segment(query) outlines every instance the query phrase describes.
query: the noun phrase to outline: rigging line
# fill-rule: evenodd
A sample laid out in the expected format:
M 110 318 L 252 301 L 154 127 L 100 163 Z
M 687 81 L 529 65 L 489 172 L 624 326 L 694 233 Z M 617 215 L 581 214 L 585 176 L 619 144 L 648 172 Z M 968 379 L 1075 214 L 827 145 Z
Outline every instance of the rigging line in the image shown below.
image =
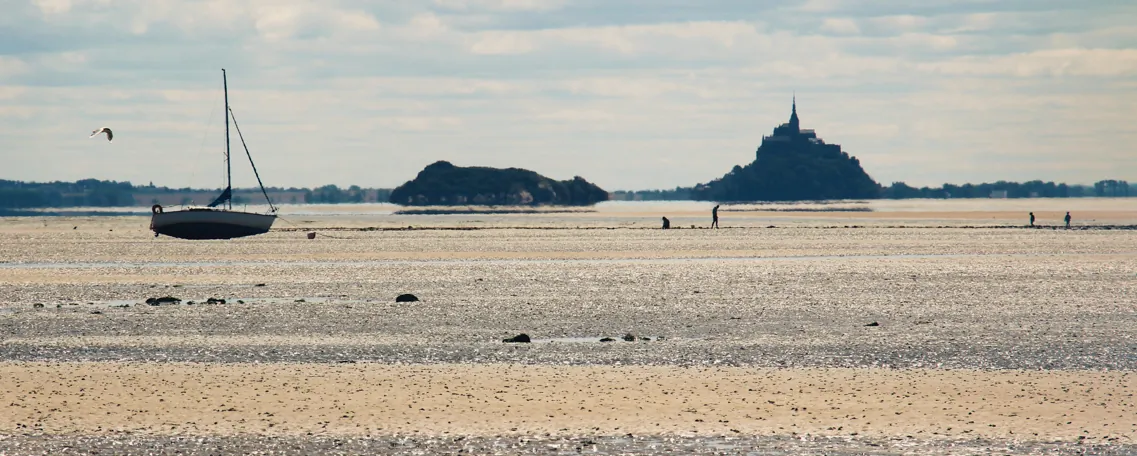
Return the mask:
M 248 149 L 234 114 L 231 108 L 228 108 L 228 110 L 234 126 L 237 131 L 243 147 L 246 153 L 261 189 L 273 213 L 278 209 L 274 207 L 260 178 L 259 174 L 251 157 L 251 154 Z

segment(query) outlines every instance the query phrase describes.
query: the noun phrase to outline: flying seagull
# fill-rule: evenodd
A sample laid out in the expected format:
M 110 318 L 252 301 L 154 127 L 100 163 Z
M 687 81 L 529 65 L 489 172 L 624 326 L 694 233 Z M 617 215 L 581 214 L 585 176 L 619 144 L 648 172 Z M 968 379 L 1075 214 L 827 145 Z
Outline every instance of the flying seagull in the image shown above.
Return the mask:
M 90 137 L 91 138 L 95 137 L 101 133 L 106 133 L 108 141 L 112 141 L 113 137 L 113 134 L 110 128 L 103 127 L 99 129 L 94 131 L 93 131 Z

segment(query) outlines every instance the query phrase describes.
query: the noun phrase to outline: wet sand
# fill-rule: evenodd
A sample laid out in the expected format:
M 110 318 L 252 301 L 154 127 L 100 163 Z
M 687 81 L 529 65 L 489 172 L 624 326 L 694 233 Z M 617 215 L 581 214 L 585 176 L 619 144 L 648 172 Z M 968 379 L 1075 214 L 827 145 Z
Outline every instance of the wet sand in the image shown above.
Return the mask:
M 656 434 L 705 435 L 758 434 L 862 435 L 867 438 L 903 436 L 1077 440 L 1128 442 L 1137 434 L 1137 405 L 1133 400 L 1135 377 L 1129 372 L 1049 372 L 949 370 L 689 368 L 642 366 L 410 365 L 358 364 L 251 364 L 109 363 L 0 363 L 0 400 L 9 406 L 0 421 L 0 432 L 13 433 L 32 430 L 50 434 L 94 434 L 137 433 L 163 435 L 371 435 L 375 434 L 472 435 L 581 435 Z
M 619 206 L 602 213 L 470 216 L 300 215 L 267 235 L 231 241 L 186 241 L 151 237 L 143 217 L 6 218 L 0 230 L 0 454 L 268 452 L 300 454 L 455 452 L 530 454 L 710 453 L 760 450 L 776 454 L 826 454 L 1124 453 L 1137 451 L 1133 391 L 1137 386 L 1137 315 L 1127 297 L 1137 293 L 1137 238 L 1131 231 L 1006 228 L 1020 215 L 1014 202 L 979 211 L 974 207 L 894 207 L 867 213 L 721 213 L 729 230 L 654 230 L 658 214 L 689 211 L 692 222 L 704 223 L 698 209 Z M 1070 208 L 1084 225 L 1137 224 L 1126 200 Z M 472 227 L 477 230 L 367 231 L 408 226 L 431 228 Z M 500 340 L 524 332 L 534 337 L 531 344 L 504 344 Z M 181 302 L 150 306 L 147 297 L 176 296 Z M 394 303 L 401 292 L 419 296 L 417 303 Z M 622 341 L 626 333 L 651 340 Z M 323 236 L 306 240 L 309 228 Z

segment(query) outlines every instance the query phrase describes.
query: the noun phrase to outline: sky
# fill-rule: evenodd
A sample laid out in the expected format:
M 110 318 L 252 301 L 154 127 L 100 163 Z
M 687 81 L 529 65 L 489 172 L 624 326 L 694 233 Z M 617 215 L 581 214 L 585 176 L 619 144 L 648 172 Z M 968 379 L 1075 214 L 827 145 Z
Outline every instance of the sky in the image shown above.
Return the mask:
M 753 160 L 763 135 L 787 120 L 795 93 L 801 124 L 855 156 L 878 183 L 903 181 L 913 185 L 1035 179 L 1084 184 L 1111 178 L 1137 180 L 1137 4 L 1131 0 L 459 0 L 387 1 L 217 0 L 0 0 L 0 155 L 0 178 L 30 181 L 102 179 L 180 187 L 219 188 L 225 186 L 222 68 L 228 71 L 229 101 L 265 185 L 394 187 L 412 179 L 424 166 L 442 159 L 460 166 L 523 167 L 559 180 L 581 176 L 609 191 L 666 188 L 707 182 Z M 239 138 L 232 131 L 234 187 L 256 186 Z M 104 125 L 115 132 L 114 142 L 87 136 Z

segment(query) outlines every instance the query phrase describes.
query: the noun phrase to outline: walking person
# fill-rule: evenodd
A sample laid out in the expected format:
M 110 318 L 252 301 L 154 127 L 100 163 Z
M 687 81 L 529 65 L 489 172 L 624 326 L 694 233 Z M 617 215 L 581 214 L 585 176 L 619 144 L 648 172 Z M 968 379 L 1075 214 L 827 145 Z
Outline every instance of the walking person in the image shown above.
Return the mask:
M 1067 210 L 1065 217 L 1064 216 L 1066 230 L 1070 228 L 1071 216 L 1069 212 Z
M 721 205 L 716 205 L 712 210 L 712 223 L 711 228 L 716 230 L 719 226 L 718 210 Z
M 1033 227 L 1034 227 L 1035 220 L 1035 216 L 1032 211 L 1029 215 L 1030 222 L 1030 226 Z
M 668 218 L 666 217 L 662 217 L 662 229 L 670 229 L 670 222 Z

